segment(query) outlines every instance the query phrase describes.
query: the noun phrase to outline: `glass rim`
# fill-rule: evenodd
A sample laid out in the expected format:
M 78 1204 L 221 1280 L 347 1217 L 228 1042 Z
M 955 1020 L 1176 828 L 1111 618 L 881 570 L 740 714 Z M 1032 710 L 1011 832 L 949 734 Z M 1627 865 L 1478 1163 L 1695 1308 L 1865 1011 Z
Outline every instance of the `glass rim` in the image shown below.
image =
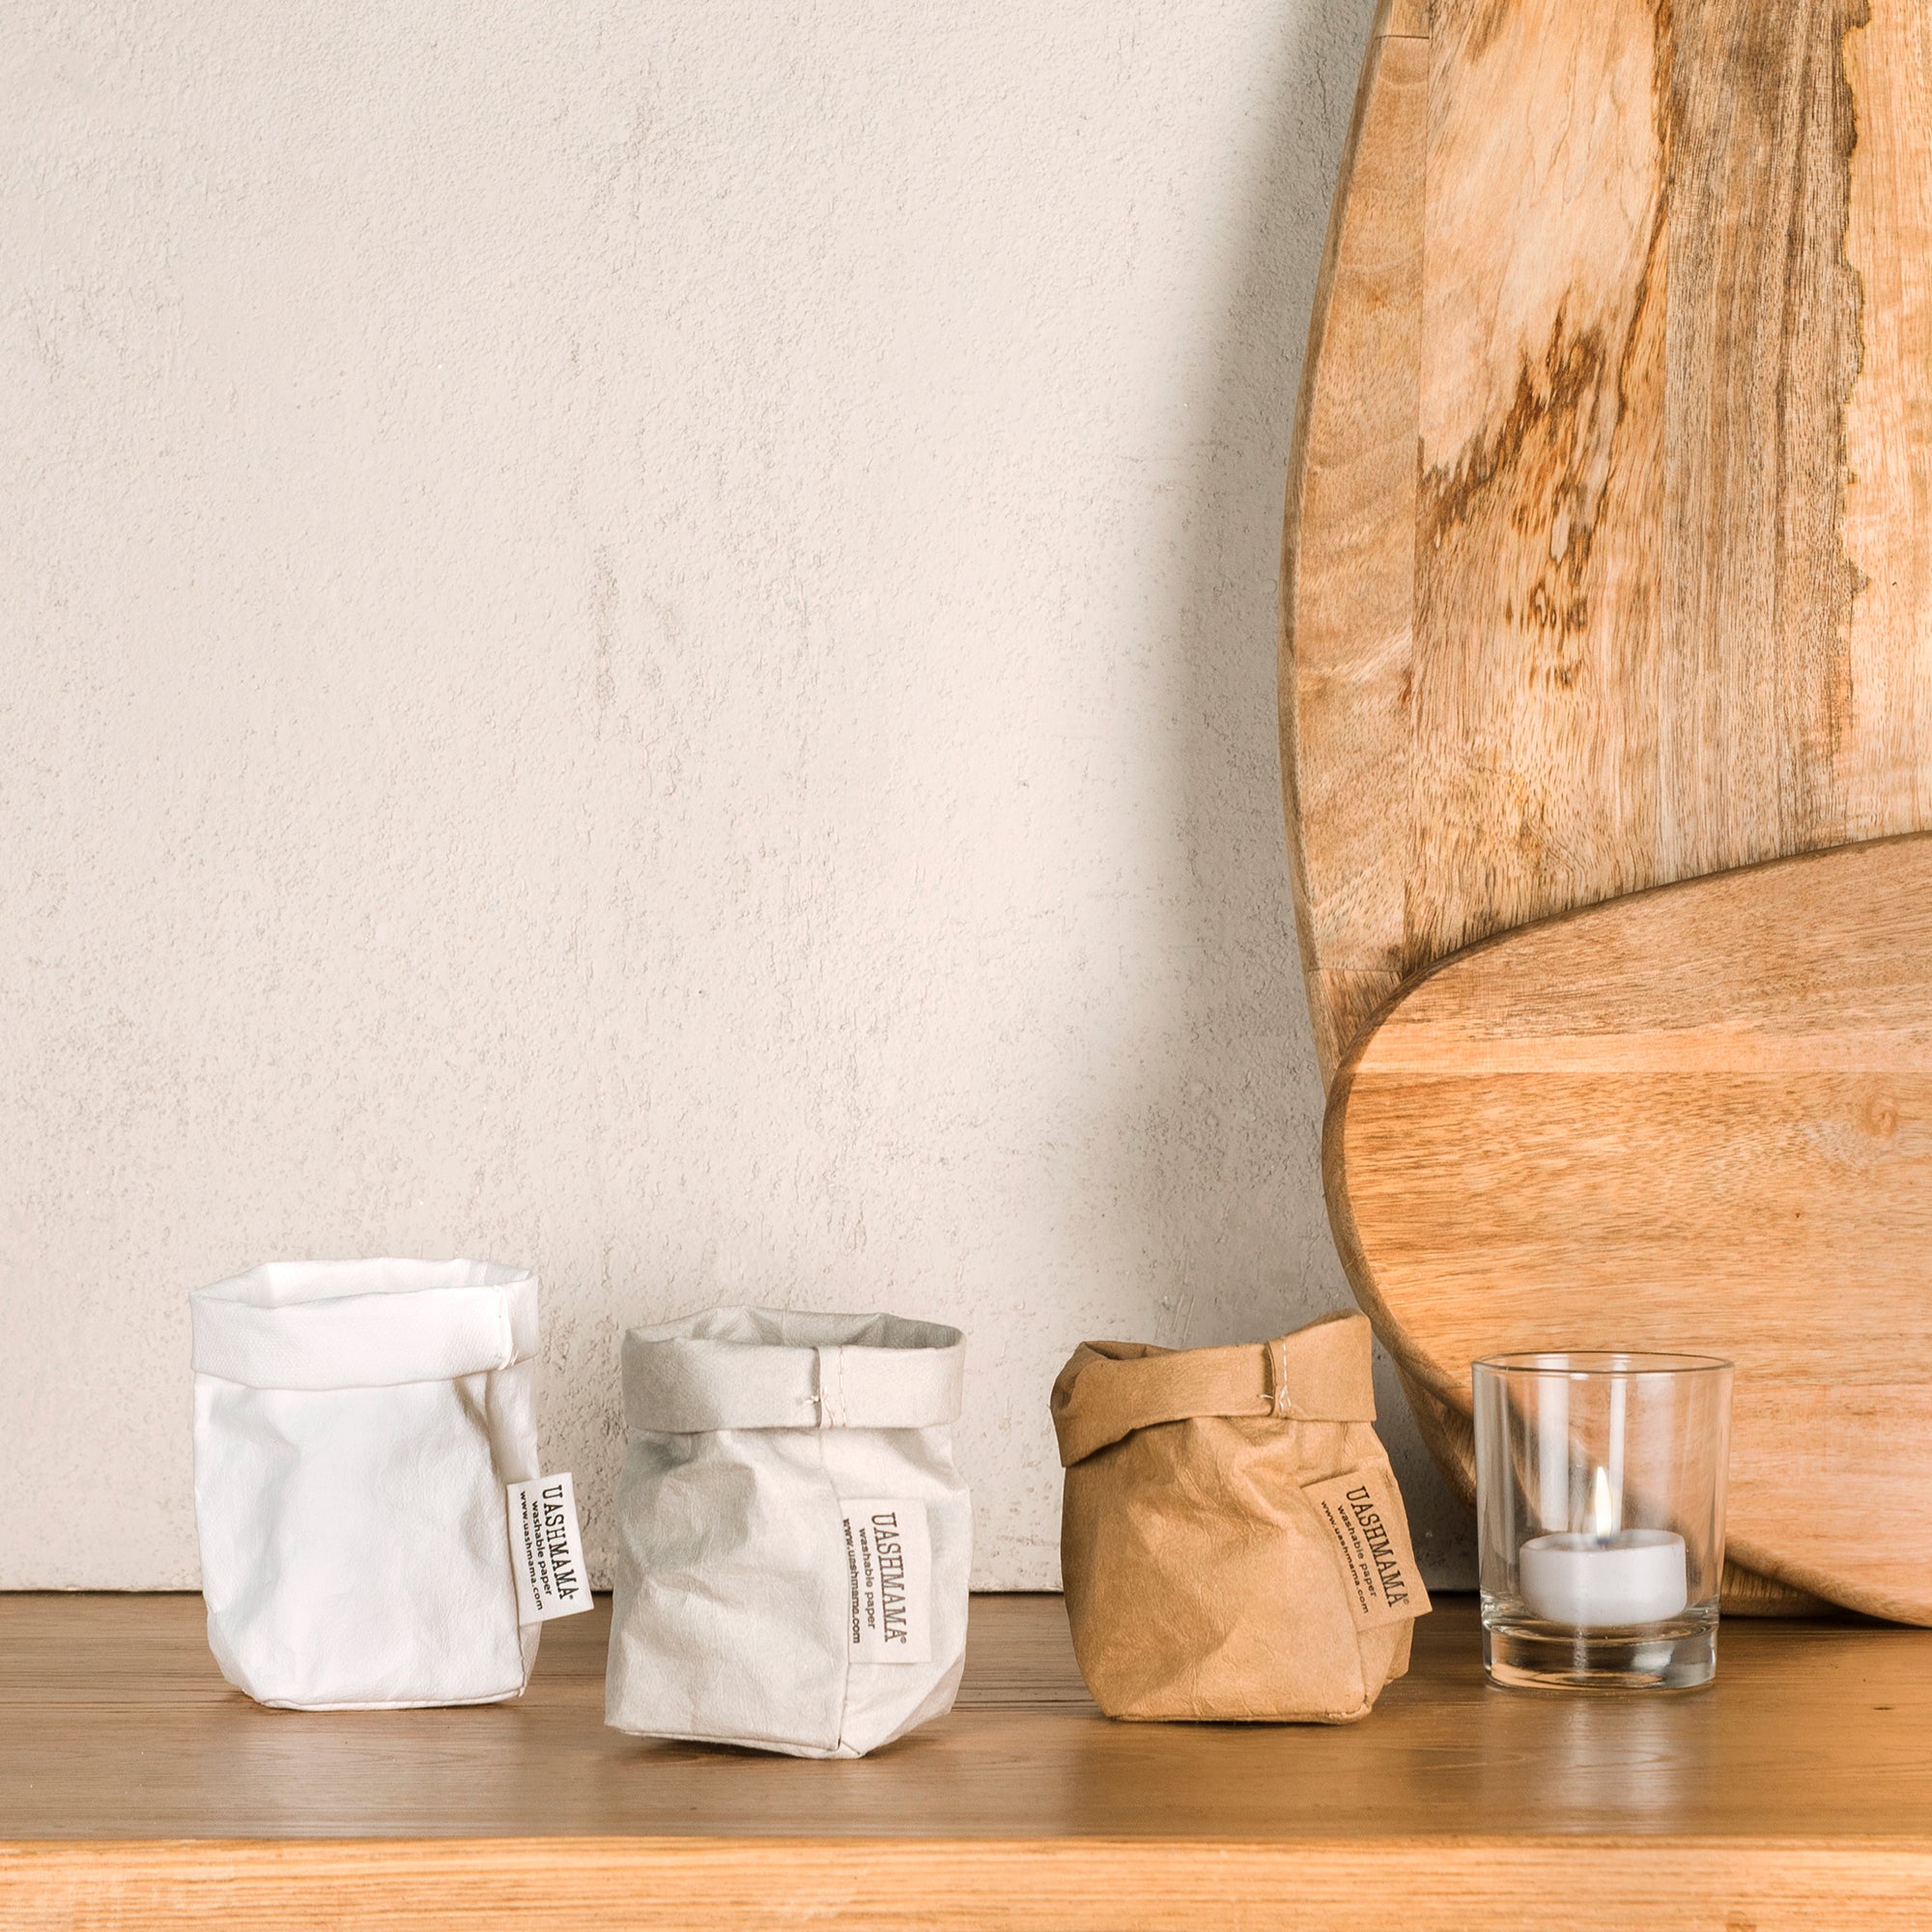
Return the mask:
M 1610 1378 L 1704 1375 L 1735 1371 L 1735 1362 L 1725 1358 L 1669 1351 L 1582 1350 L 1506 1352 L 1473 1359 L 1471 1369 L 1500 1376 L 1562 1378 L 1573 1379 Z

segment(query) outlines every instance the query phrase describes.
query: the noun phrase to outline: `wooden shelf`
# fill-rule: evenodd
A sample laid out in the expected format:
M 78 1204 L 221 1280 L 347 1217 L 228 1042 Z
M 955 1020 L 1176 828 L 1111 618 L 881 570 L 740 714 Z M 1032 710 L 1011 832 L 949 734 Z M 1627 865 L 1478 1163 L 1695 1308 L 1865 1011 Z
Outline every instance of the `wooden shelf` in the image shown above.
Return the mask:
M 1932 1633 L 1842 1623 L 1724 1625 L 1719 1683 L 1700 1693 L 1596 1698 L 1495 1690 L 1482 1681 L 1473 1603 L 1450 1598 L 1419 1626 L 1416 1665 L 1363 1724 L 1346 1729 L 1110 1724 L 1084 1696 L 1055 1597 L 978 1598 L 965 1684 L 955 1713 L 867 1761 L 815 1763 L 626 1739 L 601 1725 L 606 1610 L 551 1625 L 529 1694 L 516 1705 L 416 1713 L 309 1715 L 263 1711 L 224 1686 L 207 1654 L 196 1597 L 15 1596 L 0 1599 L 0 1919 L 10 1932 L 57 1927 L 490 1926 L 975 1928 L 1307 1928 L 1435 1932 L 1435 1928 L 1922 1927 L 1932 1923 Z

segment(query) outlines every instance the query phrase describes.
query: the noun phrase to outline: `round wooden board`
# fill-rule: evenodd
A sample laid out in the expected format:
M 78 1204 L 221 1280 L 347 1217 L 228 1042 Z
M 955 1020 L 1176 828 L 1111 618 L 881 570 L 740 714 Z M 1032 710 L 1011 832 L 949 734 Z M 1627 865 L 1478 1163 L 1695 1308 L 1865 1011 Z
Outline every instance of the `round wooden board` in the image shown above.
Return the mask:
M 1813 855 L 1658 890 L 1511 933 L 1445 961 L 1406 991 L 1344 1063 L 1331 1100 L 1324 1159 L 1341 1239 L 1357 1289 L 1409 1376 L 1440 1403 L 1466 1413 L 1472 1359 L 1530 1347 L 1720 1352 L 1738 1362 L 1729 1516 L 1734 1551 L 1756 1571 L 1872 1614 L 1932 1624 L 1932 838 L 1918 837 Z
M 1932 7 L 1902 0 L 1390 0 L 1370 48 L 1311 335 L 1285 541 L 1282 730 L 1301 932 L 1324 1071 L 1404 978 L 1477 939 L 1582 903 L 1791 853 L 1932 827 Z
M 1324 1077 L 1404 981 L 1461 948 L 1570 908 L 1781 856 L 1932 828 L 1932 7 L 1899 0 L 1386 0 L 1368 55 L 1313 323 L 1290 484 L 1284 563 L 1281 724 L 1290 836 L 1304 968 Z M 1453 1466 L 1453 1430 L 1422 1404 L 1424 1435 Z

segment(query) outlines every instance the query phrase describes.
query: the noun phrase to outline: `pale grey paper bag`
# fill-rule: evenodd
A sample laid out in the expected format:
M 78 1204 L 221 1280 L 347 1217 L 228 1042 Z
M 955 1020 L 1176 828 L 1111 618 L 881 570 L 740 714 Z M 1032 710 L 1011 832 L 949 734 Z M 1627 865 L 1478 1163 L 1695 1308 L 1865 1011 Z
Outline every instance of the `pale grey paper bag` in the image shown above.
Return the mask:
M 952 1708 L 963 1662 L 972 1530 L 970 1495 L 951 1458 L 950 1427 L 960 1410 L 964 1343 L 958 1329 L 884 1315 L 846 1316 L 727 1307 L 627 1333 L 622 1352 L 629 1446 L 617 1494 L 619 1550 L 607 1683 L 607 1721 L 634 1734 L 727 1743 L 813 1757 L 860 1756 Z

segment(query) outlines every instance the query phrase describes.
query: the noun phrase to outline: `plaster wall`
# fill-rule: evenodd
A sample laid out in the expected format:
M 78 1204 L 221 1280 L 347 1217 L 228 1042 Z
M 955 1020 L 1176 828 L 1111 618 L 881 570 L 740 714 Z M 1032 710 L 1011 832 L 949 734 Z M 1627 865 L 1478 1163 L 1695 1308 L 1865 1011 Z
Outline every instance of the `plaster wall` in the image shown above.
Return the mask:
M 0 1585 L 192 1585 L 186 1292 L 260 1259 L 394 1252 L 527 1261 L 546 1285 L 546 1465 L 573 1468 L 600 1563 L 619 1446 L 614 1368 L 621 1327 L 726 1298 L 897 1311 L 959 1321 L 973 1337 L 959 1455 L 976 1490 L 981 1585 L 1054 1584 L 1059 1484 L 1045 1394 L 1070 1347 L 1099 1333 L 1192 1345 L 1265 1336 L 1347 1300 L 1317 1184 L 1320 1098 L 1297 976 L 1278 798 L 1272 629 L 1281 492 L 1305 321 L 1372 0 L 703 0 L 14 1 L 0 12 Z M 1388 1383 L 1383 1412 L 1433 1580 L 1467 1579 L 1467 1539 Z

